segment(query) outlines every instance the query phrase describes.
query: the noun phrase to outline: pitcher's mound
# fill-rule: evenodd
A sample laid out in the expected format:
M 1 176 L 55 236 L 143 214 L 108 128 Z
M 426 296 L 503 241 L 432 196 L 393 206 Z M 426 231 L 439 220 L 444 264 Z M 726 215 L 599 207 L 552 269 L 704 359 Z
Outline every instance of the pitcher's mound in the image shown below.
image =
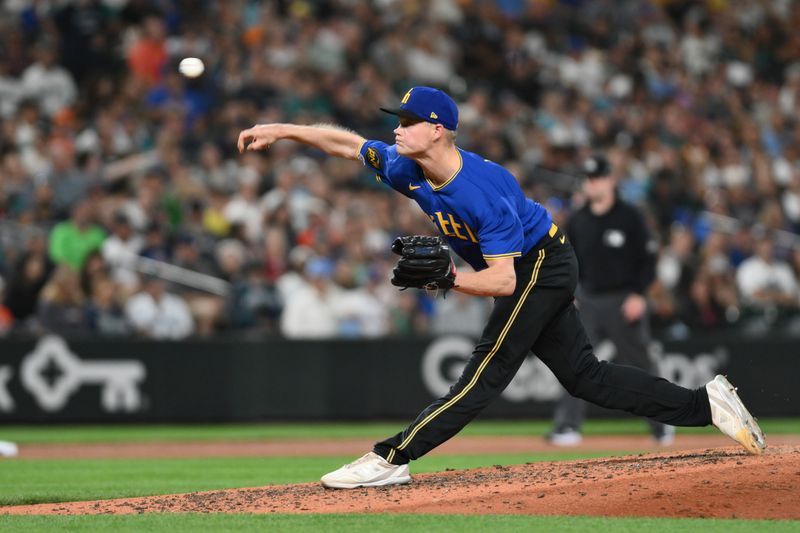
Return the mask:
M 219 491 L 128 499 L 10 507 L 0 509 L 1 514 L 119 514 L 155 512 L 317 513 L 431 513 L 567 515 L 800 519 L 800 446 L 780 446 L 768 449 L 763 456 L 750 456 L 736 448 L 727 448 L 578 461 L 541 463 L 416 475 L 410 485 L 356 490 L 325 490 L 317 483 Z

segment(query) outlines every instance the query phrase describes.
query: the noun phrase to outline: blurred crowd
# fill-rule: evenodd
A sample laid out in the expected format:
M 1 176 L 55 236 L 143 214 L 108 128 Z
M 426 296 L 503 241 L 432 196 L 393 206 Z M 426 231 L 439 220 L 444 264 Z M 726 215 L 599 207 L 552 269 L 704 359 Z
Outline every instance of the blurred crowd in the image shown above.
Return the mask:
M 560 226 L 583 201 L 576 173 L 580 160 L 594 150 L 608 154 L 623 198 L 641 206 L 660 245 L 657 278 L 649 294 L 652 323 L 668 335 L 684 337 L 693 331 L 732 327 L 749 332 L 798 331 L 800 250 L 800 4 L 789 0 L 681 1 L 544 0 L 6 0 L 0 14 L 0 243 L 1 329 L 5 334 L 128 335 L 173 339 L 194 335 L 283 335 L 294 338 L 357 337 L 453 332 L 478 335 L 491 302 L 450 292 L 446 298 L 418 291 L 398 291 L 388 283 L 393 262 L 389 247 L 395 236 L 436 230 L 415 206 L 376 181 L 366 168 L 284 141 L 264 152 L 239 155 L 234 146 L 240 129 L 264 122 L 335 123 L 391 143 L 394 117 L 377 111 L 417 84 L 437 86 L 453 94 L 461 109 L 457 144 L 509 167 L 529 196 L 546 205 Z M 182 78 L 176 67 L 182 57 L 201 57 L 207 70 L 197 79 Z M 225 291 L 209 290 L 210 279 L 224 280 Z

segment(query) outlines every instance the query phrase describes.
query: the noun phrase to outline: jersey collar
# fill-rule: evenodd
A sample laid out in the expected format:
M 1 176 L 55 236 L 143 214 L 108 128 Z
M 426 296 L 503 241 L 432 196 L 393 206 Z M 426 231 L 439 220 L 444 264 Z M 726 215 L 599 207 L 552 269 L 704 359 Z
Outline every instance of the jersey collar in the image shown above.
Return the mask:
M 437 192 L 441 190 L 453 181 L 463 168 L 463 157 L 459 148 L 457 148 L 457 152 L 459 156 L 459 166 L 450 178 L 449 178 L 443 183 L 437 186 L 425 175 L 424 170 L 421 171 L 423 175 L 433 191 Z

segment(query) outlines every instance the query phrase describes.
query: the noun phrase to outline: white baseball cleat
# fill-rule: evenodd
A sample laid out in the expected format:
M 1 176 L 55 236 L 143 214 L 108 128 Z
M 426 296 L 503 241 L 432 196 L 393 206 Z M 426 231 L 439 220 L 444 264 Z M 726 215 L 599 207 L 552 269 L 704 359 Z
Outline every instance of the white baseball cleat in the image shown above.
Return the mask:
M 351 489 L 361 487 L 371 487 L 409 483 L 411 479 L 408 464 L 398 465 L 392 464 L 374 452 L 369 452 L 357 460 L 323 476 L 320 481 L 325 488 Z
M 725 434 L 744 446 L 749 453 L 757 455 L 762 453 L 766 446 L 764 434 L 755 420 L 745 407 L 738 396 L 736 390 L 724 376 L 718 375 L 706 385 L 710 403 L 713 424 Z
M 577 430 L 569 428 L 562 429 L 550 432 L 546 437 L 547 442 L 553 445 L 563 447 L 568 447 L 577 446 L 583 442 L 582 434 Z
M 656 435 L 653 435 L 653 440 L 657 446 L 662 446 L 667 447 L 673 445 L 675 441 L 675 427 L 670 425 L 663 425 L 660 429 L 660 433 Z
M 6 441 L 0 441 L 0 457 L 14 457 L 18 455 L 18 446 L 14 442 Z

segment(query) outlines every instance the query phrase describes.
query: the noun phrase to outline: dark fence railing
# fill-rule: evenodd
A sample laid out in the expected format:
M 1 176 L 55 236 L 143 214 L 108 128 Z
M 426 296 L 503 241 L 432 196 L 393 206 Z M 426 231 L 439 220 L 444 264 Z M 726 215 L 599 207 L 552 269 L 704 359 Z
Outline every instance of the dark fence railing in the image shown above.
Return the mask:
M 100 422 L 176 422 L 394 418 L 408 419 L 441 394 L 455 381 L 471 352 L 473 339 L 455 336 L 408 340 L 353 341 L 341 340 L 307 342 L 276 340 L 261 342 L 201 341 L 165 343 L 141 341 L 65 340 L 55 335 L 31 341 L 6 340 L 0 343 L 0 422 L 31 423 Z M 796 339 L 774 337 L 766 339 L 708 336 L 677 342 L 654 343 L 652 353 L 665 377 L 689 387 L 700 387 L 717 373 L 726 373 L 739 388 L 743 398 L 756 416 L 800 416 L 800 394 L 797 386 L 800 364 Z M 561 387 L 540 360 L 530 357 L 501 397 L 482 416 L 495 418 L 548 417 Z M 598 356 L 613 358 L 613 345 L 597 345 Z M 594 407 L 593 414 L 606 416 L 614 413 Z

